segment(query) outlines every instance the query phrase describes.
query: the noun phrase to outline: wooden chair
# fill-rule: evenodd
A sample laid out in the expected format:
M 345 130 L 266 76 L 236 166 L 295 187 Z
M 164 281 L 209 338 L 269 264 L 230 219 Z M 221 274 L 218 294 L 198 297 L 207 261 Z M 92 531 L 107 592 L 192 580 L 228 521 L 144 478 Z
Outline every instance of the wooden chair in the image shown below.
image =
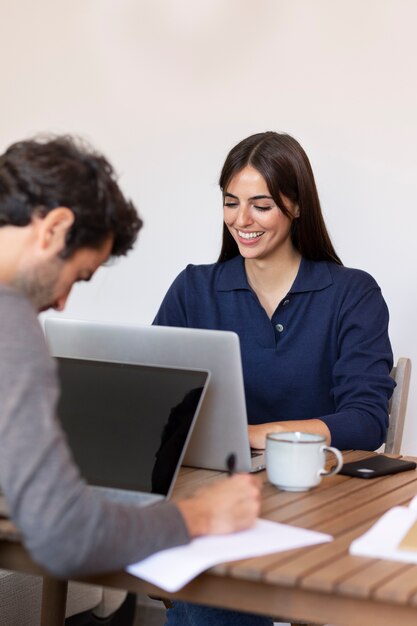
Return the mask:
M 400 452 L 405 420 L 411 373 L 411 359 L 403 357 L 401 357 L 391 371 L 391 377 L 395 380 L 396 385 L 389 403 L 389 424 L 384 451 L 385 453 L 399 454 Z M 292 622 L 291 626 L 316 626 L 311 623 L 296 623 Z
M 391 370 L 391 377 L 395 380 L 396 384 L 389 406 L 389 411 L 390 419 L 384 451 L 388 453 L 399 454 L 401 446 L 406 413 L 411 373 L 411 359 L 402 357 L 398 359 L 397 365 Z

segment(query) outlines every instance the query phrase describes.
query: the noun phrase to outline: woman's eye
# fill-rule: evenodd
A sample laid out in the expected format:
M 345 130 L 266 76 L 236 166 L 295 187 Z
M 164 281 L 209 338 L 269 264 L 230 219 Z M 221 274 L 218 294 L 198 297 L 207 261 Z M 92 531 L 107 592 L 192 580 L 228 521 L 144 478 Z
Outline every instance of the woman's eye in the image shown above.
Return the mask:
M 267 211 L 273 208 L 272 206 L 268 205 L 267 206 L 253 205 L 255 209 L 256 209 L 260 211 Z
M 225 202 L 224 205 L 225 207 L 232 208 L 238 206 L 238 203 L 234 202 Z

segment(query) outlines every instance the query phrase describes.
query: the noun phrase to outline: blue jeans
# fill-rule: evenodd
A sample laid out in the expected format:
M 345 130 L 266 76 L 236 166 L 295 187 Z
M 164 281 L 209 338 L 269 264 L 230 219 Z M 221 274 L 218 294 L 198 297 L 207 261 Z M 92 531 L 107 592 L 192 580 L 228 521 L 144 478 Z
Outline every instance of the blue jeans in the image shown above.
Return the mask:
M 165 626 L 273 626 L 273 621 L 268 617 L 216 608 L 193 604 L 179 601 L 175 601 L 172 608 L 168 609 Z

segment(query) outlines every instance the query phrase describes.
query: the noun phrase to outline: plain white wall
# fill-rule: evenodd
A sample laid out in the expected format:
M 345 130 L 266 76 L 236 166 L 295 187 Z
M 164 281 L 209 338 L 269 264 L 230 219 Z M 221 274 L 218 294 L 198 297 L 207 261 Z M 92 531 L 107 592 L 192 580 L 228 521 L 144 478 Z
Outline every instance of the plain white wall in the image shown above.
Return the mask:
M 83 136 L 108 155 L 118 171 L 123 189 L 136 202 L 146 223 L 135 250 L 111 269 L 101 269 L 91 284 L 76 286 L 64 316 L 145 323 L 151 321 L 165 292 L 175 275 L 188 263 L 213 262 L 218 254 L 221 229 L 221 201 L 216 182 L 227 151 L 239 140 L 252 133 L 270 129 L 286 131 L 298 138 L 309 155 L 315 172 L 326 220 L 336 247 L 345 264 L 370 271 L 381 285 L 391 313 L 391 335 L 395 356 L 412 356 L 417 371 L 416 294 L 417 133 L 416 40 L 417 4 L 414 0 L 109 0 L 28 0 L 0 1 L 0 75 L 2 83 L 0 103 L 0 148 L 40 131 L 69 132 Z M 403 451 L 417 455 L 417 386 L 413 381 Z

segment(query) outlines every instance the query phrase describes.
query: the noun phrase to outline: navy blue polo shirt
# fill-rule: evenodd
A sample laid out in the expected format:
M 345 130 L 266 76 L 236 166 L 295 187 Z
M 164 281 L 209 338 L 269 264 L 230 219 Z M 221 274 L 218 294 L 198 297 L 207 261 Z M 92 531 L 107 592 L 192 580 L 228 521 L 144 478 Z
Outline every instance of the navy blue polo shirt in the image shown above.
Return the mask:
M 333 445 L 343 449 L 377 449 L 385 439 L 388 422 L 388 404 L 394 385 L 389 375 L 393 362 L 388 332 L 388 310 L 378 285 L 368 273 L 327 262 L 314 262 L 303 258 L 295 282 L 270 319 L 248 283 L 242 256 L 226 262 L 199 266 L 190 265 L 175 279 L 165 297 L 153 324 L 236 331 L 240 338 L 249 424 L 316 418 L 325 421 L 331 433 Z

